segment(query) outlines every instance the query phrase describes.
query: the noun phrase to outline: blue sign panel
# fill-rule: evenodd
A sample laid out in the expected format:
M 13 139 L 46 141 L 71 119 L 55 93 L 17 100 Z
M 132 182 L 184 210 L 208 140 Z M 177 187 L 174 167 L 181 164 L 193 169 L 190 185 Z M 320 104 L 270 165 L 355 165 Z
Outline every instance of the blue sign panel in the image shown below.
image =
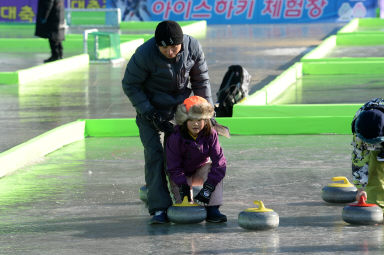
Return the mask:
M 208 24 L 236 24 L 269 23 L 288 23 L 311 22 L 338 21 L 347 21 L 353 18 L 374 17 L 376 14 L 377 0 L 270 0 L 107 0 L 106 4 L 107 8 L 120 8 L 122 11 L 122 21 L 135 20 L 140 20 L 144 21 L 151 20 L 157 21 L 164 20 L 207 20 Z
M 170 19 L 175 20 L 207 20 L 208 24 L 236 24 L 269 23 L 289 23 L 312 22 L 339 21 L 348 21 L 354 18 L 372 17 L 376 16 L 377 0 L 64 0 L 67 7 L 75 8 L 120 8 L 123 21 L 135 20 L 148 21 L 158 21 Z M 37 0 L 0 0 L 0 22 L 34 22 L 37 5 Z

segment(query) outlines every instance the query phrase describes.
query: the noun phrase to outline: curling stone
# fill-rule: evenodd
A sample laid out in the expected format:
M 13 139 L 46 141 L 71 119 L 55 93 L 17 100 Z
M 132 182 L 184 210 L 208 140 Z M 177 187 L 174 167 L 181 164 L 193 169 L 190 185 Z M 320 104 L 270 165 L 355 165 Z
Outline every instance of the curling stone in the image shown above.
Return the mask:
M 205 220 L 207 215 L 205 207 L 199 205 L 195 203 L 192 203 L 188 202 L 188 198 L 189 197 L 185 196 L 182 202 L 182 203 L 173 205 L 168 208 L 167 213 L 169 220 L 174 223 L 181 224 L 188 224 L 199 223 Z
M 140 200 L 144 201 L 142 202 L 147 202 L 147 191 L 148 193 L 146 185 L 142 185 L 144 186 L 140 187 L 139 192 L 139 196 Z
M 332 177 L 332 181 L 343 181 L 343 183 L 331 183 L 324 187 L 323 186 L 322 193 L 322 199 L 327 202 L 332 203 L 350 203 L 356 201 L 357 188 L 351 183 L 350 183 L 346 177 L 342 176 Z
M 263 230 L 272 229 L 278 227 L 279 223 L 279 218 L 278 214 L 271 209 L 266 208 L 261 200 L 257 200 L 253 203 L 259 207 L 253 208 L 249 208 L 239 213 L 238 218 L 238 222 L 239 226 L 245 229 L 256 230 Z
M 344 221 L 351 224 L 362 225 L 372 225 L 379 224 L 383 222 L 383 210 L 378 205 L 374 204 L 369 204 L 365 202 L 366 198 L 361 196 L 358 202 L 353 203 L 348 205 L 343 208 L 342 217 Z

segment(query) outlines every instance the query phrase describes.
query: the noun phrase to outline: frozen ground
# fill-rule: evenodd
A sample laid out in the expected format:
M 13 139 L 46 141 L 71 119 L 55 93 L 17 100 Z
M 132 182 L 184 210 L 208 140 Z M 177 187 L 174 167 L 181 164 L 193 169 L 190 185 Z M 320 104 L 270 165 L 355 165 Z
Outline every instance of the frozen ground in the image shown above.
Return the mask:
M 384 94 L 384 78 L 382 75 L 368 74 L 357 74 L 355 75 L 350 74 L 346 75 L 305 75 L 294 83 L 281 95 L 277 99 L 273 101 L 273 104 L 356 104 L 361 104 L 369 100 L 369 99 L 379 97 Z
M 138 190 L 143 183 L 143 158 L 139 138 L 88 138 L 65 147 L 51 154 L 36 165 L 24 168 L 1 180 L 0 215 L 0 244 L 1 254 L 175 254 L 364 254 L 380 254 L 384 253 L 383 236 L 383 226 L 352 226 L 342 221 L 341 214 L 344 204 L 328 204 L 321 199 L 321 188 L 331 182 L 331 177 L 342 175 L 350 177 L 350 137 L 346 135 L 334 135 L 276 136 L 235 136 L 230 139 L 220 138 L 228 163 L 228 169 L 224 184 L 224 204 L 221 211 L 228 216 L 228 222 L 223 224 L 204 223 L 189 225 L 147 225 L 149 218 L 145 204 L 139 200 Z M 253 200 L 262 200 L 266 206 L 279 214 L 280 224 L 277 229 L 265 231 L 247 231 L 238 226 L 237 217 L 241 211 L 253 206 Z

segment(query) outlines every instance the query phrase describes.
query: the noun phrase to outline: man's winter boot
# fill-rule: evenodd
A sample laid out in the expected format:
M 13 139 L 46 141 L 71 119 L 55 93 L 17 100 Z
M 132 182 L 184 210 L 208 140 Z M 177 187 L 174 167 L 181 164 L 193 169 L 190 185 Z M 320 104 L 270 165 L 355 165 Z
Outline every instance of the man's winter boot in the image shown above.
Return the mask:
M 151 219 L 149 223 L 150 224 L 161 224 L 168 223 L 169 221 L 169 219 L 168 219 L 166 211 L 156 211 L 154 215 Z

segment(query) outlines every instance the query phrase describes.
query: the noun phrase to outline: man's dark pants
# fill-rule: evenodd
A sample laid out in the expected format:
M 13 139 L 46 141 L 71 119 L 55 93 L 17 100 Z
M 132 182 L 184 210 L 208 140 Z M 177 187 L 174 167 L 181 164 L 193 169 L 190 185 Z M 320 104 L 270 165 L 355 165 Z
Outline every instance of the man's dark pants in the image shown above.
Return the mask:
M 172 205 L 172 202 L 168 188 L 165 171 L 165 163 L 164 151 L 160 136 L 160 132 L 156 129 L 152 123 L 139 114 L 136 116 L 136 122 L 139 129 L 140 138 L 144 148 L 145 170 L 145 180 L 148 192 L 147 197 L 147 201 L 149 213 L 152 214 L 159 210 L 165 210 Z

